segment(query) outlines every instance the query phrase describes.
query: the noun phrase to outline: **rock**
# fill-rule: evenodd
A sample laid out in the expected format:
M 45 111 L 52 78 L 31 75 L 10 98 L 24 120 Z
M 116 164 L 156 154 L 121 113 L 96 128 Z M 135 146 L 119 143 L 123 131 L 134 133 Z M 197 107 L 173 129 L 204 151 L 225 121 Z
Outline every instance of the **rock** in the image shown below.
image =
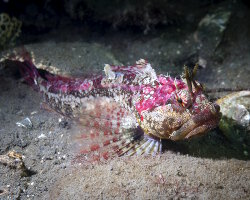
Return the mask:
M 242 91 L 238 92 L 232 93 L 216 101 L 217 104 L 220 105 L 222 116 L 222 118 L 219 124 L 219 128 L 221 129 L 223 133 L 231 142 L 236 143 L 240 143 L 245 149 L 245 147 L 250 149 L 250 114 L 249 115 L 250 107 L 250 91 Z
M 220 106 L 221 112 L 223 116 L 228 118 L 234 121 L 234 123 L 235 123 L 246 128 L 250 126 L 250 116 L 249 112 L 250 108 L 250 91 L 241 91 L 239 92 L 232 93 L 230 94 L 225 96 L 218 100 L 217 99 L 217 104 L 221 105 Z
M 215 9 L 213 8 L 204 18 L 203 17 L 199 23 L 198 28 L 194 35 L 196 42 L 198 42 L 200 51 L 199 54 L 202 59 L 206 59 L 212 55 L 220 43 L 223 37 L 224 32 L 230 19 L 231 13 L 231 11 L 230 6 L 224 6 L 218 7 Z

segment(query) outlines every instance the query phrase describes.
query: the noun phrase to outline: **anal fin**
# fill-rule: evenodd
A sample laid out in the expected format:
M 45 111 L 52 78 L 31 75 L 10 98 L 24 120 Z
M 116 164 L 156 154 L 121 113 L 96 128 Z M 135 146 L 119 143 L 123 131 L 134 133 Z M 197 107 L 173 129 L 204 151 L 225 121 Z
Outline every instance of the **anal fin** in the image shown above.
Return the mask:
M 125 145 L 119 148 L 119 156 L 125 155 L 129 156 L 136 155 L 155 155 L 162 152 L 162 145 L 161 140 L 158 140 L 144 135 L 144 136 Z

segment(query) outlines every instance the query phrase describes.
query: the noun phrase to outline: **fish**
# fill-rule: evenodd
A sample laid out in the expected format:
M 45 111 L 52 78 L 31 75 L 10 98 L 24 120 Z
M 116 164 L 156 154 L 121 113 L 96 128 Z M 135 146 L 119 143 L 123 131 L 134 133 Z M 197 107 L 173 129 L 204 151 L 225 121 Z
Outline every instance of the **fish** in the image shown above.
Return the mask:
M 204 91 L 202 84 L 195 80 L 198 64 L 191 70 L 185 67 L 184 72 L 180 77 L 174 78 L 169 75 L 157 75 L 149 62 L 144 59 L 137 60 L 134 65 L 128 66 L 120 66 L 105 64 L 103 72 L 98 75 L 94 75 L 87 77 L 76 77 L 64 76 L 53 74 L 45 70 L 39 69 L 34 65 L 31 58 L 26 54 L 25 58 L 14 62 L 18 67 L 23 78 L 33 89 L 41 93 L 45 104 L 51 109 L 64 116 L 75 121 L 79 128 L 78 134 L 74 134 L 72 145 L 75 150 L 77 162 L 84 162 L 90 160 L 98 161 L 103 159 L 106 160 L 115 156 L 150 155 L 156 155 L 162 152 L 162 141 L 167 139 L 175 141 L 192 138 L 192 137 L 202 135 L 217 127 L 221 117 L 220 108 L 216 103 L 209 101 Z

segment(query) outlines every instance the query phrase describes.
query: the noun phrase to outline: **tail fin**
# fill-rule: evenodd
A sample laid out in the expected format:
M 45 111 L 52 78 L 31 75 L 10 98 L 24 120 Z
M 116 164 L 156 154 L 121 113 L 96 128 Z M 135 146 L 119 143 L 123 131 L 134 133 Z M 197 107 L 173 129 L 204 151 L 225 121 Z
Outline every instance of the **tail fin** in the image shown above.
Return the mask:
M 0 62 L 6 62 L 12 66 L 16 69 L 17 67 L 21 74 L 21 75 L 25 81 L 25 82 L 31 86 L 36 90 L 40 89 L 39 88 L 39 83 L 38 79 L 41 78 L 47 80 L 46 76 L 47 77 L 52 76 L 49 72 L 39 69 L 37 69 L 33 63 L 32 53 L 28 52 L 25 47 L 19 47 L 21 48 L 16 48 L 10 52 L 8 52 L 5 56 L 4 54 L 0 60 Z
M 21 74 L 26 83 L 30 85 L 33 89 L 37 90 L 39 86 L 38 83 L 38 79 L 40 76 L 38 70 L 31 61 L 26 61 L 22 62 L 17 62 L 18 67 Z

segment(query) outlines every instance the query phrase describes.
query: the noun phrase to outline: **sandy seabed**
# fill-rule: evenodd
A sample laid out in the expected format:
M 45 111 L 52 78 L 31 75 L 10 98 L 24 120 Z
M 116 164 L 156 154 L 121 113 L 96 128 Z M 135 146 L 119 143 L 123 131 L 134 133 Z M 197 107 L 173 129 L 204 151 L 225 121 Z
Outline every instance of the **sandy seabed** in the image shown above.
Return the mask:
M 105 163 L 89 165 L 71 165 L 70 143 L 71 137 L 70 133 L 74 124 L 57 114 L 40 108 L 41 99 L 39 94 L 13 76 L 6 76 L 6 69 L 1 73 L 0 88 L 1 93 L 0 104 L 0 138 L 1 154 L 5 153 L 10 150 L 15 150 L 23 155 L 25 164 L 34 173 L 27 177 L 22 177 L 19 170 L 0 165 L 0 189 L 7 192 L 0 195 L 0 199 L 155 199 L 233 199 L 250 199 L 250 163 L 248 159 L 242 160 L 241 156 L 237 157 L 238 151 L 234 151 L 232 146 L 226 144 L 222 137 L 213 132 L 209 136 L 199 139 L 192 143 L 188 142 L 178 144 L 176 149 L 175 144 L 170 143 L 171 148 L 166 147 L 166 151 L 161 156 L 151 157 L 124 157 L 114 159 Z M 48 68 L 52 70 L 58 68 L 60 73 L 66 73 L 69 65 L 76 72 L 84 67 L 80 63 L 89 63 L 78 55 L 87 49 L 96 48 L 86 43 L 43 43 L 38 45 L 26 45 L 27 50 L 32 51 L 36 57 L 36 62 L 48 66 L 43 59 L 47 57 L 46 48 L 54 49 L 54 57 L 48 60 L 53 63 Z M 99 62 L 113 63 L 118 61 L 103 47 L 97 46 L 100 52 L 105 57 L 94 61 L 98 63 L 91 63 L 86 65 L 100 66 L 100 71 L 102 66 Z M 31 129 L 17 127 L 16 122 L 22 120 L 28 116 L 33 124 Z M 64 52 L 68 57 L 75 55 L 75 59 L 62 61 Z M 186 153 L 181 149 L 191 146 Z M 63 54 L 59 49 L 64 49 Z M 74 63 L 77 58 L 78 62 Z

